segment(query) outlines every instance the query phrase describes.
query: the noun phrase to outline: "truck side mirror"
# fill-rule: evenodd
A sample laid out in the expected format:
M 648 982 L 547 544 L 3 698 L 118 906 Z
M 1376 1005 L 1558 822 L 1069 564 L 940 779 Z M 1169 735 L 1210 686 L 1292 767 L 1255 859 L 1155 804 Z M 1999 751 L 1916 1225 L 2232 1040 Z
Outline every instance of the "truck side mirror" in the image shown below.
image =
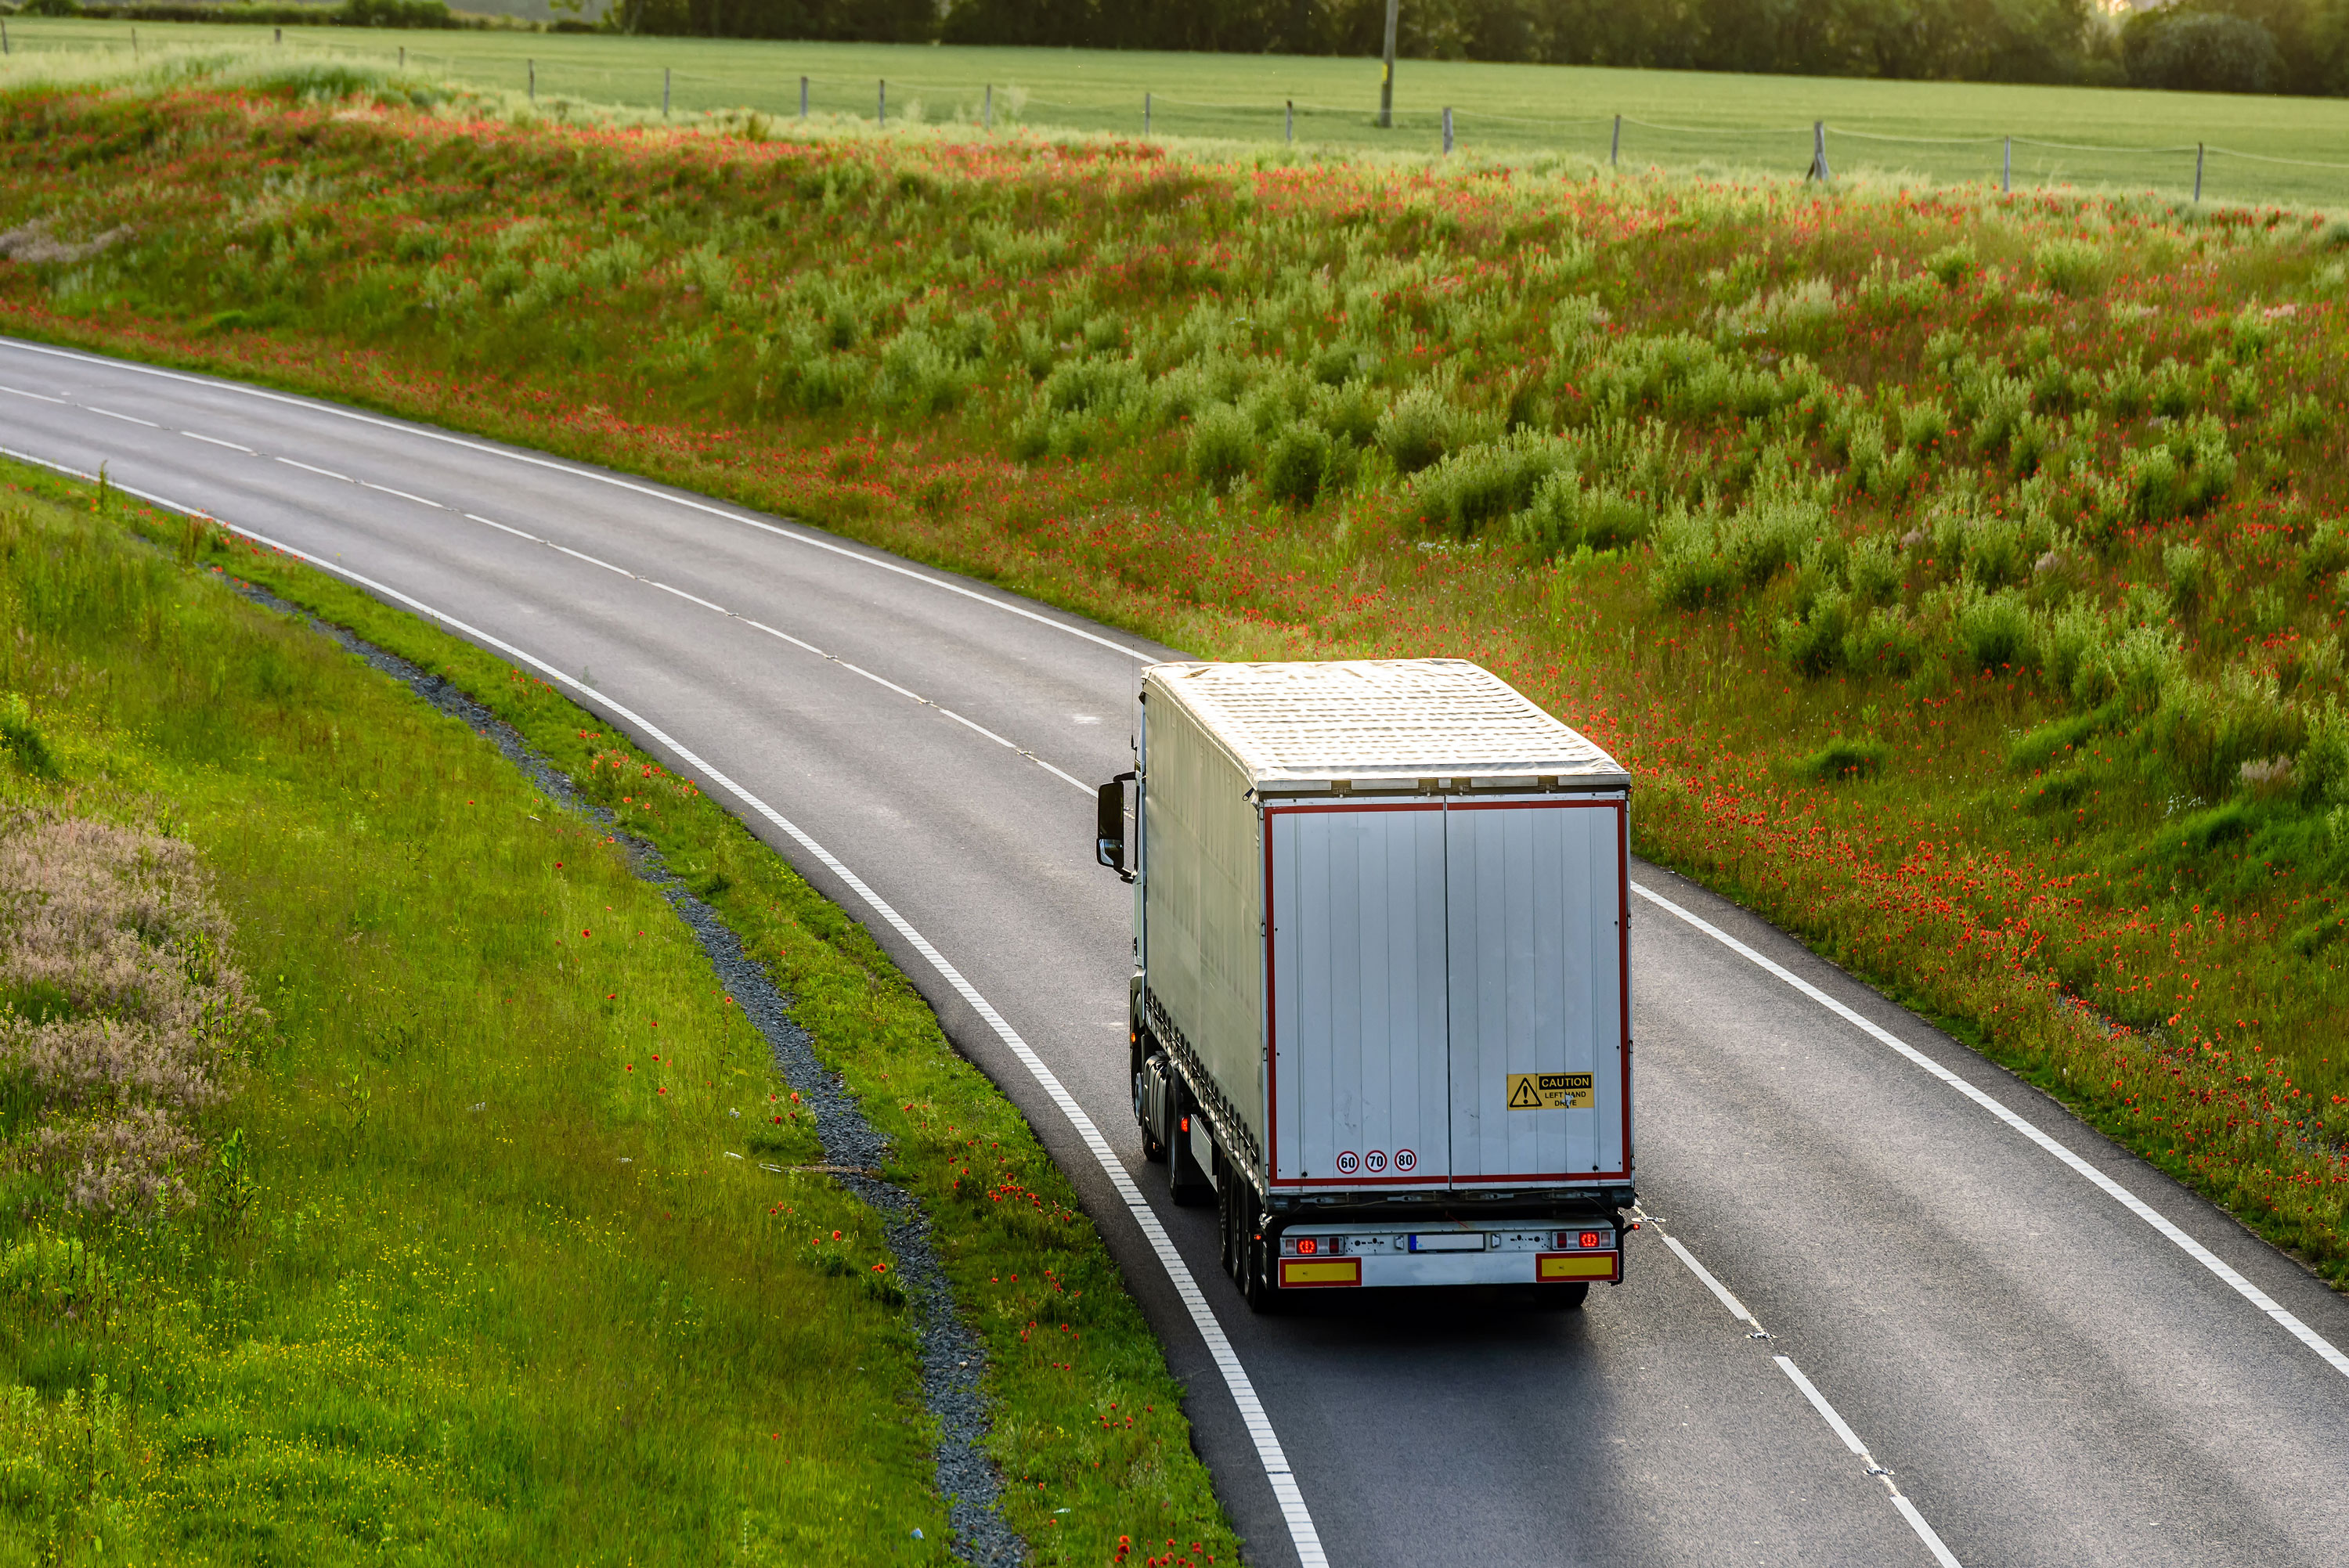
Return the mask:
M 1097 797 L 1097 862 L 1117 872 L 1128 882 L 1135 881 L 1133 872 L 1127 868 L 1125 830 L 1124 784 L 1137 776 L 1133 772 L 1124 772 L 1099 787 Z

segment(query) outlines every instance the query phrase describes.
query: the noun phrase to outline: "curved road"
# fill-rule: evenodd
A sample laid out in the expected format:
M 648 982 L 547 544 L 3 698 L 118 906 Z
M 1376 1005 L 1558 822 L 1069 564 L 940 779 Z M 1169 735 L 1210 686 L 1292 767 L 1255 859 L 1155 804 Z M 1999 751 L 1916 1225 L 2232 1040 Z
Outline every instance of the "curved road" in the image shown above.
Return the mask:
M 953 1040 L 1014 1098 L 1076 1183 L 1185 1382 L 1198 1443 L 1257 1563 L 1511 1563 L 2349 1564 L 2349 1301 L 2020 1084 L 1737 909 L 1650 866 L 1636 870 L 1639 1186 L 1652 1222 L 1632 1238 L 1627 1281 L 1566 1315 L 1486 1301 L 1358 1296 L 1268 1319 L 1251 1315 L 1216 1269 L 1211 1213 L 1169 1206 L 1125 1109 L 1129 897 L 1091 858 L 1091 784 L 1124 766 L 1138 665 L 1168 650 L 816 531 L 599 470 L 287 396 L 0 338 L 0 449 L 115 482 L 299 552 L 587 690 L 586 704 L 705 781 L 724 779 L 750 827 L 867 923 L 936 1007 Z

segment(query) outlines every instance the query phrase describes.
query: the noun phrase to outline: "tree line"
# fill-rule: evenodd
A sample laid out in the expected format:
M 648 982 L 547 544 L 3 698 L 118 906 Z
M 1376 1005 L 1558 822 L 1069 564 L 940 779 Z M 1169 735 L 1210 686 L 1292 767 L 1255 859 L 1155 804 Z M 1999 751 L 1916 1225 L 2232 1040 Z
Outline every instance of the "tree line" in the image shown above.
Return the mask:
M 2116 23 L 2093 0 L 1401 0 L 1398 51 L 1412 57 L 1899 78 L 2060 83 L 2323 95 L 2349 93 L 2349 0 L 2176 0 Z M 606 24 L 626 32 L 697 36 L 1354 56 L 1376 56 L 1382 46 L 1384 0 L 950 0 L 942 7 L 933 0 L 616 0 Z

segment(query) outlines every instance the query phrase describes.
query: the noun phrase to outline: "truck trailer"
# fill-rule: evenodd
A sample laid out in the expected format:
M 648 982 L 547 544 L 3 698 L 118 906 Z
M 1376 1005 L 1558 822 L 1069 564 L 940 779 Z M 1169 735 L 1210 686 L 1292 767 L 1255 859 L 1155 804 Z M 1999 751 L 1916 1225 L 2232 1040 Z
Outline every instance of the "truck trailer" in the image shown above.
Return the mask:
M 1134 884 L 1134 950 L 1129 1026 L 1133 1108 L 1150 1160 L 1164 1162 L 1175 1202 L 1216 1204 L 1224 1266 L 1257 1310 L 1308 1291 L 1397 1286 L 1523 1285 L 1547 1305 L 1579 1306 L 1593 1282 L 1620 1282 L 1627 1212 L 1633 1205 L 1627 770 L 1480 665 L 1451 658 L 1310 663 L 1163 663 L 1142 671 L 1133 770 L 1100 787 L 1095 857 Z

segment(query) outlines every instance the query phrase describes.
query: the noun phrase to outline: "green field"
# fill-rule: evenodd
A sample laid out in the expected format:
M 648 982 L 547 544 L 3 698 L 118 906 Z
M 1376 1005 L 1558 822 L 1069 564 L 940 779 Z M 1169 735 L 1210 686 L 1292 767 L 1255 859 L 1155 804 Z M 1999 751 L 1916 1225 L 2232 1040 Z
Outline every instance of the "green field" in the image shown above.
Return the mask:
M 1607 162 L 1619 114 L 1623 168 L 1798 175 L 1809 165 L 1812 121 L 1825 120 L 1836 173 L 1913 176 L 1938 183 L 1996 181 L 2012 136 L 2014 186 L 2192 192 L 2198 143 L 2208 143 L 2206 201 L 2349 207 L 2349 101 L 2089 88 L 1702 74 L 1411 60 L 1399 65 L 1395 129 L 1375 128 L 1379 63 L 1367 59 L 650 38 L 523 33 L 371 32 L 316 26 L 285 30 L 288 54 L 408 61 L 470 81 L 525 92 L 534 61 L 539 97 L 658 108 L 666 73 L 675 112 L 740 108 L 795 115 L 804 75 L 813 113 L 872 119 L 886 80 L 890 117 L 978 120 L 990 84 L 997 122 L 1139 134 L 1147 92 L 1154 134 L 1280 142 L 1293 101 L 1298 142 L 1309 147 L 1437 152 L 1443 108 L 1453 108 L 1459 150 L 1516 158 L 1547 152 L 1596 164 Z M 8 23 L 13 47 L 23 52 L 131 48 L 129 24 L 19 17 Z M 269 28 L 140 25 L 141 49 L 267 40 Z

